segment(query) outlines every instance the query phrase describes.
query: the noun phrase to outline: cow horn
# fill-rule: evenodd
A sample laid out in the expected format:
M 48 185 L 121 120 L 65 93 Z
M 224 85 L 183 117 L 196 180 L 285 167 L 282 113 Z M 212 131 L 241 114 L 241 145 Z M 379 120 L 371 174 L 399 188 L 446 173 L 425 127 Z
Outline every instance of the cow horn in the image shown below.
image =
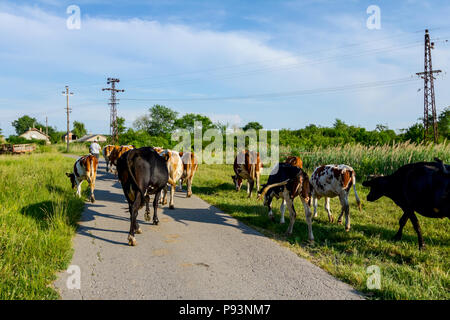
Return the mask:
M 286 185 L 289 181 L 291 179 L 288 179 L 283 182 L 278 183 L 269 185 L 265 187 L 264 188 L 261 193 L 260 192 L 257 198 L 259 200 L 264 197 L 267 192 L 272 188 Z

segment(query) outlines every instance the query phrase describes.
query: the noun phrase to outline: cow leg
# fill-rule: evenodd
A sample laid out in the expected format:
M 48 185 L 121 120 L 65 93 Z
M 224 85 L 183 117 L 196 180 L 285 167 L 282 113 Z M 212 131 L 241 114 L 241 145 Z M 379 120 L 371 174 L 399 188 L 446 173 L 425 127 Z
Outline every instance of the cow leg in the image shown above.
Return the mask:
M 172 186 L 171 184 L 170 193 L 170 198 L 169 209 L 174 209 L 174 197 L 176 185 L 175 182 Z
M 155 197 L 153 203 L 154 214 L 153 217 L 153 223 L 154 225 L 158 225 L 159 221 L 157 214 L 158 204 L 161 193 L 162 192 L 157 192 L 155 195 Z
M 191 197 L 192 195 L 192 183 L 193 177 L 189 177 L 191 178 L 187 178 L 187 197 Z
M 329 221 L 330 222 L 332 223 L 334 220 L 334 219 L 331 212 L 330 207 L 330 199 L 329 197 L 325 197 L 325 210 L 326 210 L 328 215 Z
M 161 203 L 164 205 L 168 204 L 167 203 L 167 200 L 168 186 L 165 186 L 163 190 L 163 195 Z
M 128 244 L 132 246 L 138 245 L 137 244 L 137 242 L 135 238 L 135 231 L 136 223 L 138 212 L 138 210 L 140 206 L 141 201 L 141 197 L 137 196 L 131 207 L 131 211 L 130 214 L 131 218 L 130 229 L 128 237 Z
M 81 194 L 82 180 L 80 181 L 76 181 L 77 185 L 76 189 L 77 187 L 76 195 L 81 198 Z
M 248 189 L 247 194 L 248 192 L 248 198 L 251 198 L 254 186 L 254 180 L 248 180 Z
M 288 194 L 288 192 L 286 192 L 286 197 L 285 195 L 286 202 L 290 215 L 290 222 L 289 226 L 287 230 L 287 234 L 290 235 L 291 235 L 293 231 L 293 227 L 295 222 L 296 216 L 296 212 L 295 210 L 293 201 Z
M 350 216 L 349 212 L 348 195 L 346 192 L 345 194 L 341 194 L 339 197 L 341 203 L 342 209 L 341 214 L 339 218 L 338 223 L 341 223 L 342 221 L 342 215 L 345 214 L 345 230 L 348 231 L 350 230 Z
M 304 207 L 307 225 L 308 225 L 308 238 L 310 242 L 314 242 L 314 238 L 312 230 L 312 215 L 310 207 L 306 201 L 304 200 L 306 199 L 301 198 L 302 203 Z
M 274 216 L 272 210 L 272 203 L 273 197 L 269 197 L 269 199 L 267 201 L 266 206 L 267 206 L 269 210 L 268 212 L 268 216 L 272 221 L 274 220 Z
M 420 226 L 417 218 L 413 211 L 409 217 L 418 236 L 418 238 L 419 250 L 423 249 L 424 245 L 424 243 Z
M 95 175 L 94 177 L 90 179 L 89 183 L 90 189 L 90 199 L 93 204 L 95 201 L 94 191 L 95 189 Z
M 285 222 L 285 216 L 286 206 L 286 202 L 283 197 L 282 202 L 282 203 L 280 207 L 280 213 L 281 215 L 280 224 L 284 224 Z
M 402 236 L 402 233 L 403 229 L 407 222 L 409 218 L 410 213 L 404 210 L 404 214 L 402 216 L 399 221 L 399 224 L 400 226 L 398 231 L 394 237 L 393 240 L 401 240 Z
M 314 192 L 312 196 L 313 209 L 314 211 L 313 216 L 315 219 L 318 215 L 317 208 L 318 203 L 318 199 L 315 195 Z
M 150 213 L 150 208 L 149 204 L 150 200 L 150 196 L 148 195 L 146 195 L 145 198 L 146 210 L 144 216 L 146 222 L 147 220 L 147 222 L 151 220 Z

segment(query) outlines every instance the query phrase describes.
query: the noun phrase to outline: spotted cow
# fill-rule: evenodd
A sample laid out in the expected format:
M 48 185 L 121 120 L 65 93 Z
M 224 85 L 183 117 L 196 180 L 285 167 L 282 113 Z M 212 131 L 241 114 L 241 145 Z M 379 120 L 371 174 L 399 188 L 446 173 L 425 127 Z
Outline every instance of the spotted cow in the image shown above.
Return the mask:
M 252 194 L 255 182 L 256 182 L 257 190 L 259 190 L 260 184 L 260 177 L 261 171 L 263 167 L 260 157 L 259 152 L 245 150 L 240 152 L 236 157 L 234 163 L 233 170 L 234 168 L 235 175 L 231 176 L 236 189 L 236 191 L 240 191 L 241 185 L 242 187 L 243 180 L 247 180 L 247 190 L 248 198 L 250 198 Z
M 90 199 L 93 204 L 95 202 L 94 191 L 98 164 L 98 160 L 95 156 L 91 155 L 83 156 L 76 160 L 72 173 L 65 173 L 70 179 L 73 189 L 77 188 L 77 196 L 81 197 L 81 185 L 84 180 L 86 180 L 90 187 Z
M 361 203 L 356 190 L 356 175 L 354 169 L 347 165 L 342 164 L 340 165 L 323 165 L 316 168 L 311 176 L 312 193 L 312 197 L 314 209 L 314 217 L 317 217 L 317 202 L 321 197 L 325 197 L 325 208 L 328 214 L 329 221 L 333 222 L 334 219 L 330 210 L 330 198 L 338 196 L 340 200 L 342 209 L 338 221 L 339 225 L 342 221 L 342 217 L 345 213 L 345 230 L 350 231 L 350 219 L 348 197 L 352 185 L 354 190 L 356 201 L 361 212 Z
M 182 191 L 182 186 L 183 182 L 186 182 L 187 186 L 187 197 L 191 197 L 192 193 L 192 183 L 196 170 L 197 172 L 198 166 L 198 160 L 194 153 L 192 152 L 179 152 L 183 165 L 183 173 L 180 180 L 180 188 Z

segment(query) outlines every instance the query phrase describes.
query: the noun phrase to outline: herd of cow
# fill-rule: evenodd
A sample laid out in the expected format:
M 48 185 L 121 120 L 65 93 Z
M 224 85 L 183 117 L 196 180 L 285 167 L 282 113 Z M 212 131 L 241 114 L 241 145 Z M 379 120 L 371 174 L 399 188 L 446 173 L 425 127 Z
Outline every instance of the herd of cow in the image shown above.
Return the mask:
M 325 207 L 330 222 L 334 221 L 330 208 L 330 198 L 338 197 L 342 206 L 338 224 L 345 216 L 345 230 L 350 231 L 349 193 L 352 187 L 360 212 L 361 204 L 356 189 L 356 174 L 352 167 L 345 165 L 322 165 L 316 168 L 310 178 L 303 168 L 302 160 L 298 157 L 291 156 L 273 168 L 266 184 L 260 188 L 260 177 L 263 166 L 258 152 L 245 150 L 238 153 L 235 159 L 233 168 L 235 173 L 232 177 L 236 190 L 239 191 L 244 180 L 247 180 L 247 193 L 250 198 L 256 181 L 259 199 L 263 199 L 270 218 L 274 219 L 271 205 L 273 198 L 282 199 L 280 223 L 284 223 L 284 215 L 287 206 L 290 216 L 290 223 L 286 233 L 291 234 L 296 216 L 293 200 L 298 196 L 303 204 L 308 228 L 308 237 L 310 241 L 314 240 L 312 229 L 312 218 L 317 216 L 317 203 L 320 198 L 325 198 Z M 146 205 L 145 220 L 150 221 L 150 196 L 154 194 L 153 207 L 153 224 L 158 224 L 157 210 L 159 203 L 167 204 L 167 193 L 170 185 L 169 209 L 174 209 L 174 195 L 177 184 L 182 188 L 183 181 L 187 184 L 187 197 L 192 196 L 192 182 L 198 167 L 198 161 L 193 151 L 184 153 L 157 147 L 145 147 L 137 149 L 132 146 L 115 146 L 109 145 L 103 148 L 103 155 L 106 161 L 108 172 L 113 172 L 117 175 L 128 203 L 131 223 L 127 242 L 133 246 L 137 244 L 135 235 L 142 232 L 137 221 L 138 210 Z M 407 164 L 388 176 L 372 176 L 362 185 L 371 188 L 366 200 L 375 201 L 384 196 L 393 200 L 404 212 L 399 222 L 400 227 L 394 239 L 401 239 L 403 227 L 410 218 L 418 237 L 419 249 L 423 248 L 424 244 L 419 224 L 415 212 L 430 218 L 450 218 L 450 167 L 438 159 L 433 162 L 422 162 Z M 73 173 L 66 173 L 80 197 L 81 183 L 84 179 L 89 183 L 91 192 L 91 201 L 95 202 L 94 191 L 98 160 L 94 155 L 80 157 L 75 163 Z

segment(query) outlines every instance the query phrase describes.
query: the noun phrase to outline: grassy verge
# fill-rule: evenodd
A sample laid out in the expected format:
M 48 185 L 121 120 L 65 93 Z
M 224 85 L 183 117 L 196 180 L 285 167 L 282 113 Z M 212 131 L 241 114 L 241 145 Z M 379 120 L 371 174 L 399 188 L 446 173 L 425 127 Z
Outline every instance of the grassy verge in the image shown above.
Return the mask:
M 233 170 L 231 165 L 201 165 L 194 181 L 193 192 L 208 202 L 256 229 L 305 258 L 374 299 L 450 299 L 450 258 L 450 249 L 449 244 L 450 220 L 428 219 L 418 215 L 427 247 L 425 251 L 419 253 L 416 234 L 410 222 L 405 226 L 403 239 L 397 243 L 391 240 L 398 229 L 398 221 L 402 212 L 391 200 L 384 198 L 374 203 L 364 201 L 368 190 L 357 183 L 359 196 L 363 201 L 363 211 L 359 212 L 356 206 L 354 194 L 350 194 L 351 232 L 345 232 L 343 226 L 329 223 L 322 199 L 319 204 L 319 217 L 313 221 L 313 230 L 316 241 L 314 245 L 307 245 L 307 228 L 303 208 L 299 200 L 296 200 L 297 219 L 292 236 L 286 237 L 285 233 L 289 220 L 288 216 L 285 225 L 279 225 L 279 207 L 281 200 L 275 200 L 273 205 L 276 216 L 276 223 L 270 221 L 267 216 L 267 211 L 255 197 L 248 199 L 245 190 L 238 193 L 233 189 L 231 177 Z M 366 268 L 376 264 L 381 270 L 381 290 L 368 290 L 366 283 L 368 276 Z M 335 217 L 340 213 L 339 199 L 331 199 L 331 209 Z
M 77 222 L 84 206 L 83 200 L 76 198 L 68 180 L 64 173 L 72 170 L 73 160 L 52 152 L 48 153 L 16 156 L 0 156 L 0 272 L 0 299 L 58 299 L 58 293 L 50 286 L 58 270 L 64 270 L 70 261 L 72 255 L 71 240 L 75 232 Z

